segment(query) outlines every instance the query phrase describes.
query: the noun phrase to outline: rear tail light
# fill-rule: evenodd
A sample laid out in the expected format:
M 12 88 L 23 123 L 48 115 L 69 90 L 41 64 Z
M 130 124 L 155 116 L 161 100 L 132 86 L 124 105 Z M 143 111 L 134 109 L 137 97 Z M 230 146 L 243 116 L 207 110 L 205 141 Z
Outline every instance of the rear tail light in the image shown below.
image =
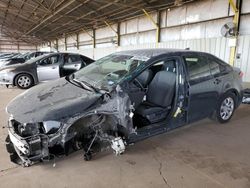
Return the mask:
M 240 78 L 242 78 L 244 74 L 243 73 L 241 70 L 239 74 Z

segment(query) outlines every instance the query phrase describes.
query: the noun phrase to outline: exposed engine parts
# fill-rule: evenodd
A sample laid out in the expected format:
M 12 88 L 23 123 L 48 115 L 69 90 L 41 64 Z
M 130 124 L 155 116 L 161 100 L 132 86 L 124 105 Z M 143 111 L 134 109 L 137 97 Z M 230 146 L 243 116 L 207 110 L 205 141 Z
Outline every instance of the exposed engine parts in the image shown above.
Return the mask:
M 9 140 L 9 147 L 12 147 L 12 151 L 8 152 L 15 154 L 15 156 L 12 161 L 26 167 L 40 161 L 47 161 L 53 159 L 55 160 L 54 153 L 50 153 L 53 148 L 61 148 L 61 153 L 68 154 L 72 148 L 75 151 L 83 148 L 84 152 L 84 160 L 91 160 L 94 153 L 112 148 L 117 156 L 125 151 L 125 143 L 121 136 L 125 135 L 127 134 L 120 129 L 123 125 L 120 124 L 130 120 L 129 111 L 125 113 L 126 107 L 116 109 L 117 113 L 113 115 L 107 111 L 103 114 L 98 114 L 97 110 L 90 114 L 79 119 L 73 118 L 62 126 L 64 123 L 53 121 L 48 121 L 40 123 L 29 123 L 23 124 L 12 119 L 8 122 L 11 129 Z M 122 112 L 118 110 L 123 110 L 123 120 L 117 118 Z M 127 109 L 130 109 L 129 104 Z

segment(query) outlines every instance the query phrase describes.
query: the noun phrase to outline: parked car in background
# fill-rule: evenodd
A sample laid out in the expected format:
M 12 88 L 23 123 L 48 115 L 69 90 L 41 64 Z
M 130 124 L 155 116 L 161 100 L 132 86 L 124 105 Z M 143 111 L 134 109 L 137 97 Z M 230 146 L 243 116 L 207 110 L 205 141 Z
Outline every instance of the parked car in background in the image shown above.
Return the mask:
M 42 55 L 50 53 L 51 52 L 43 52 L 37 51 L 39 52 L 29 52 L 22 54 L 8 55 L 2 58 L 2 60 L 0 57 L 0 68 L 5 66 L 17 64 L 26 62 L 28 60 L 39 56 Z
M 79 54 L 67 53 L 52 53 L 44 55 L 31 59 L 26 62 L 22 64 L 17 64 L 5 66 L 2 68 L 0 68 L 0 84 L 11 85 L 17 86 L 22 89 L 27 89 L 40 82 L 46 81 L 63 77 L 72 73 L 93 62 L 94 60 Z
M 0 68 L 4 67 L 5 66 L 16 64 L 20 63 L 24 63 L 26 60 L 24 59 L 24 55 L 26 54 L 20 54 L 16 55 L 12 57 L 3 58 L 1 59 L 0 57 Z
M 0 55 L 0 61 L 3 60 L 14 57 L 20 55 L 20 53 L 4 53 Z
M 238 69 L 232 67 L 211 54 L 184 50 L 152 49 L 119 52 L 102 58 L 73 74 L 51 82 L 39 85 L 16 97 L 6 108 L 10 116 L 8 127 L 9 135 L 6 140 L 6 145 L 12 161 L 27 166 L 54 156 L 54 152 L 58 151 L 68 154 L 71 148 L 78 150 L 83 148 L 85 152 L 84 156 L 86 160 L 90 160 L 93 153 L 97 152 L 101 148 L 111 147 L 117 155 L 125 152 L 125 146 L 146 138 L 163 133 L 184 125 L 210 116 L 221 123 L 227 123 L 233 115 L 235 109 L 242 103 L 242 72 Z

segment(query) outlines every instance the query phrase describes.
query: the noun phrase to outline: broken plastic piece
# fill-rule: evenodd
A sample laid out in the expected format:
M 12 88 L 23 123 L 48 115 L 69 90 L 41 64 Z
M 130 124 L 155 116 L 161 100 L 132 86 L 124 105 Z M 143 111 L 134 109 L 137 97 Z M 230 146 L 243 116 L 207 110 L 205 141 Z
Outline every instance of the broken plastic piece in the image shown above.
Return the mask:
M 113 149 L 116 155 L 118 155 L 122 154 L 125 150 L 125 145 L 121 137 L 116 137 L 116 138 L 112 140 L 111 148 Z

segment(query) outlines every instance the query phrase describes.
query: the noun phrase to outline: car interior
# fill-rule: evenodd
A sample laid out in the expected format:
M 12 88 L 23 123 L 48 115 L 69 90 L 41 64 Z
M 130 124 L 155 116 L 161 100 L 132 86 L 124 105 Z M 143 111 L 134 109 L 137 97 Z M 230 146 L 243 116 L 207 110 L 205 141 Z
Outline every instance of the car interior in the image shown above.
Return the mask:
M 82 60 L 80 56 L 78 55 L 65 54 L 64 57 L 64 62 L 62 66 L 61 64 L 60 71 L 60 76 L 63 77 L 69 75 L 78 70 L 84 66 L 86 66 L 86 63 Z M 80 66 L 75 66 L 78 65 Z
M 148 125 L 160 122 L 166 120 L 171 110 L 172 106 L 174 102 L 176 86 L 176 60 L 172 59 L 171 60 L 161 61 L 154 64 L 150 67 L 144 71 L 137 77 L 135 79 L 133 83 L 138 87 L 143 88 L 143 94 L 138 97 L 134 97 L 132 101 L 135 105 L 135 114 L 133 118 L 133 123 L 137 128 L 144 127 Z

